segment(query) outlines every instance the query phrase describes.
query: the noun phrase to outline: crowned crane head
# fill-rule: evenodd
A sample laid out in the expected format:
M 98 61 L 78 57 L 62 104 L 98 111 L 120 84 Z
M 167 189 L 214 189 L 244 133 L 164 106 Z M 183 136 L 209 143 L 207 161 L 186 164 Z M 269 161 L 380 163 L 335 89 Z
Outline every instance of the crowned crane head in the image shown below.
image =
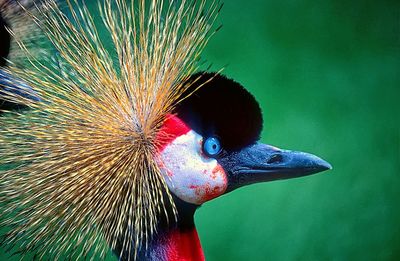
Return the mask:
M 139 251 L 138 260 L 204 260 L 204 256 L 195 227 L 193 216 L 197 208 L 204 203 L 243 186 L 255 183 L 299 177 L 317 173 L 331 168 L 330 164 L 318 157 L 308 153 L 281 149 L 273 146 L 264 144 L 259 141 L 263 125 L 262 113 L 259 105 L 254 96 L 238 83 L 218 73 L 203 73 L 193 74 L 186 83 L 189 87 L 183 95 L 184 99 L 176 106 L 174 112 L 168 115 L 157 136 L 158 152 L 158 162 L 178 212 L 177 222 L 170 222 L 163 220 L 159 223 L 158 231 L 153 237 L 150 248 Z M 121 246 L 117 246 L 114 250 L 121 260 L 130 260 L 130 256 L 122 251 Z
M 159 147 L 160 161 L 168 187 L 175 196 L 184 201 L 196 205 L 200 205 L 210 200 L 243 186 L 254 183 L 299 177 L 320 172 L 331 168 L 330 164 L 316 156 L 307 153 L 280 149 L 276 147 L 259 142 L 263 124 L 262 113 L 259 105 L 253 95 L 238 83 L 219 74 L 211 73 L 200 73 L 192 76 L 188 83 L 192 86 L 186 91 L 193 94 L 176 106 L 175 114 L 169 115 L 160 133 L 161 146 Z

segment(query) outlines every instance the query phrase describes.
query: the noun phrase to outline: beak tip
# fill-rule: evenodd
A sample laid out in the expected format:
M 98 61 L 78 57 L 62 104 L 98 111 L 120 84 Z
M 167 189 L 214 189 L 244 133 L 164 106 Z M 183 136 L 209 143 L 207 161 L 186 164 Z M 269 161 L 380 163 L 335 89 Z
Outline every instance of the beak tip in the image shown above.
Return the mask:
M 320 162 L 318 163 L 318 167 L 320 170 L 321 171 L 332 170 L 333 168 L 331 164 L 324 160 L 320 159 Z

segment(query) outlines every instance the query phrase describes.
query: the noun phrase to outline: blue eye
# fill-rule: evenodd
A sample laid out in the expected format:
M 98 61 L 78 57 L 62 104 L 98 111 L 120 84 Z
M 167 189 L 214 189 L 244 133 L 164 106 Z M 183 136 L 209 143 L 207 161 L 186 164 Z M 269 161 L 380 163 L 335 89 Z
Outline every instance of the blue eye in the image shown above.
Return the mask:
M 206 139 L 203 145 L 203 149 L 205 153 L 209 156 L 215 156 L 220 153 L 221 149 L 221 145 L 219 139 L 214 137 L 210 137 Z

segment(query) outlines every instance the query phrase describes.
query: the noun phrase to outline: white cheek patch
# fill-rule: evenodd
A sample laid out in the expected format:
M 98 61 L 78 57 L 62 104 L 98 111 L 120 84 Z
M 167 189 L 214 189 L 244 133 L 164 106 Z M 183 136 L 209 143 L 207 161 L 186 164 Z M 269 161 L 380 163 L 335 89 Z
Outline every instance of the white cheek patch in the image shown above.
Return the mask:
M 162 162 L 161 167 L 169 189 L 179 198 L 187 202 L 199 205 L 223 194 L 227 187 L 227 178 L 225 172 L 215 159 L 209 158 L 202 153 L 202 136 L 191 130 L 186 134 L 178 137 L 166 147 L 160 154 Z

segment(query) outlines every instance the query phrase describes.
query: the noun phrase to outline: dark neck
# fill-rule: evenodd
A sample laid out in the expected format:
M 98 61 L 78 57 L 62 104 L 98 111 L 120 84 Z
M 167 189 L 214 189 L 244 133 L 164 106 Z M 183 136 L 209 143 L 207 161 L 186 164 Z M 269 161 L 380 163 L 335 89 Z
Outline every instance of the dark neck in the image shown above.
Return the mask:
M 204 256 L 196 229 L 194 223 L 194 214 L 198 206 L 192 204 L 186 203 L 176 198 L 174 199 L 178 212 L 178 218 L 177 222 L 166 222 L 166 220 L 162 220 L 159 224 L 157 232 L 153 237 L 147 249 L 140 250 L 137 260 L 166 261 L 205 261 Z M 126 255 L 120 260 L 129 260 Z M 168 220 L 174 220 L 172 213 Z M 120 251 L 116 250 L 117 254 Z

